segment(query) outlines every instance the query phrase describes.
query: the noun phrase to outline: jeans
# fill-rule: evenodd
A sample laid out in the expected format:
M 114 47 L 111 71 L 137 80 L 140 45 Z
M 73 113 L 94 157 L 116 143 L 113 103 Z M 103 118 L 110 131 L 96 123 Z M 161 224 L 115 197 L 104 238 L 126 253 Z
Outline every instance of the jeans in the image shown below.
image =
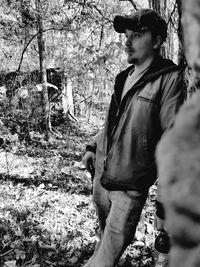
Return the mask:
M 117 262 L 126 248 L 132 241 L 135 235 L 136 228 L 138 224 L 142 210 L 146 200 L 148 192 L 142 193 L 134 191 L 108 191 L 104 189 L 101 193 L 98 189 L 99 194 L 95 195 L 95 188 L 94 191 L 94 201 L 98 199 L 99 203 L 96 202 L 97 213 L 99 218 L 100 228 L 102 232 L 101 236 L 101 240 L 96 249 L 93 255 L 89 260 L 83 267 L 114 267 Z M 99 217 L 100 214 L 104 217 Z

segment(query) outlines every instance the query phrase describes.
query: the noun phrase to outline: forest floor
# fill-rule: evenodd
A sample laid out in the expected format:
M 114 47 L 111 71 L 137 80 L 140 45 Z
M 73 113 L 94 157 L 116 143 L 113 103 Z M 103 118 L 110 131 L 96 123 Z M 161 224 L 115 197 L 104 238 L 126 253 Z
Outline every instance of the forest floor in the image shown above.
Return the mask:
M 86 143 L 98 132 L 97 124 L 83 121 L 76 124 L 65 123 L 57 129 L 63 136 L 59 138 L 51 138 L 47 144 L 40 136 L 35 135 L 34 139 L 28 145 L 22 142 L 14 141 L 5 147 L 0 149 L 0 260 L 0 266 L 7 267 L 25 266 L 38 267 L 54 266 L 79 267 L 92 255 L 95 243 L 95 229 L 97 225 L 97 220 L 91 197 L 91 178 L 83 166 L 82 161 Z M 155 209 L 156 186 L 152 186 L 137 231 L 135 240 L 125 251 L 118 266 L 129 267 L 136 267 L 153 266 L 153 245 L 156 233 L 153 226 Z

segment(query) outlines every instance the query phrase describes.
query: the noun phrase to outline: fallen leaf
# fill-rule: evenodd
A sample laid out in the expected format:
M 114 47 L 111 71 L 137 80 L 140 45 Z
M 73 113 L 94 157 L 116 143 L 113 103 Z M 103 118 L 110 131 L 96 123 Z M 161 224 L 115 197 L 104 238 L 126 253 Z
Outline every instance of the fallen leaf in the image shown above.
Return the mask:
M 74 264 L 78 262 L 78 257 L 74 256 L 75 257 L 73 257 L 68 261 L 72 264 Z
M 14 261 L 8 261 L 4 263 L 4 267 L 16 267 L 17 265 L 16 264 L 16 260 L 12 260 Z

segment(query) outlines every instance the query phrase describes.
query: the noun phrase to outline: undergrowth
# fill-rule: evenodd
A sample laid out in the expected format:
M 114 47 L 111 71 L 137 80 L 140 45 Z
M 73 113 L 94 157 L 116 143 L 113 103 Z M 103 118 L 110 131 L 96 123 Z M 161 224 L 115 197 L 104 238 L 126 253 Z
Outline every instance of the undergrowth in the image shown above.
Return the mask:
M 95 212 L 91 198 L 91 178 L 85 169 L 81 161 L 84 153 L 86 143 L 97 133 L 98 129 L 96 125 L 87 125 L 84 123 L 77 125 L 63 124 L 59 130 L 63 136 L 59 138 L 51 137 L 50 142 L 45 142 L 40 135 L 36 135 L 29 144 L 21 142 L 12 142 L 8 145 L 0 150 L 1 163 L 0 168 L 0 266 L 9 267 L 29 266 L 36 267 L 56 266 L 77 267 L 82 266 L 92 254 L 95 246 L 95 229 L 97 226 L 97 221 Z M 152 266 L 153 262 L 153 246 L 155 235 L 155 231 L 153 225 L 155 209 L 154 205 L 156 193 L 156 186 L 152 187 L 138 226 L 135 240 L 125 251 L 120 261 L 118 266 L 129 267 L 133 266 L 137 267 Z

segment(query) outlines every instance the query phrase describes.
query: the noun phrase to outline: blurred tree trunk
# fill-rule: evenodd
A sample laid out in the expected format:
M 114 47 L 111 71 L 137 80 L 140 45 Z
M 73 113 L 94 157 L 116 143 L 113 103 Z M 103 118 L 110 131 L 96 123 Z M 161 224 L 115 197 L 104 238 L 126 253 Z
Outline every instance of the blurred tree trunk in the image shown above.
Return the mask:
M 45 121 L 45 139 L 48 140 L 49 138 L 49 131 L 51 131 L 50 111 L 50 105 L 48 97 L 47 84 L 46 63 L 45 46 L 43 32 L 43 22 L 42 15 L 41 2 L 40 0 L 36 0 L 37 17 L 37 21 L 38 31 L 39 32 L 38 37 L 39 60 L 40 64 L 41 81 L 42 85 L 43 105 L 43 111 L 44 115 L 43 117 Z
M 183 14 L 183 18 L 182 22 L 184 35 L 184 39 L 186 55 L 187 61 L 192 70 L 198 80 L 200 77 L 200 24 L 200 1 L 198 0 L 191 0 L 189 1 L 183 1 L 183 8 L 182 6 Z
M 199 166 L 200 157 L 200 93 L 196 91 L 191 98 L 185 102 L 178 113 L 173 127 L 162 139 L 157 148 L 157 160 L 162 194 L 166 210 L 166 219 L 169 232 L 172 239 L 170 255 L 170 267 L 196 267 L 200 266 L 200 222 L 199 224 L 200 212 L 199 206 L 200 200 L 200 164 Z M 200 0 L 183 0 L 182 3 L 182 22 L 185 53 L 188 65 L 193 76 L 192 84 L 199 90 L 200 86 Z

